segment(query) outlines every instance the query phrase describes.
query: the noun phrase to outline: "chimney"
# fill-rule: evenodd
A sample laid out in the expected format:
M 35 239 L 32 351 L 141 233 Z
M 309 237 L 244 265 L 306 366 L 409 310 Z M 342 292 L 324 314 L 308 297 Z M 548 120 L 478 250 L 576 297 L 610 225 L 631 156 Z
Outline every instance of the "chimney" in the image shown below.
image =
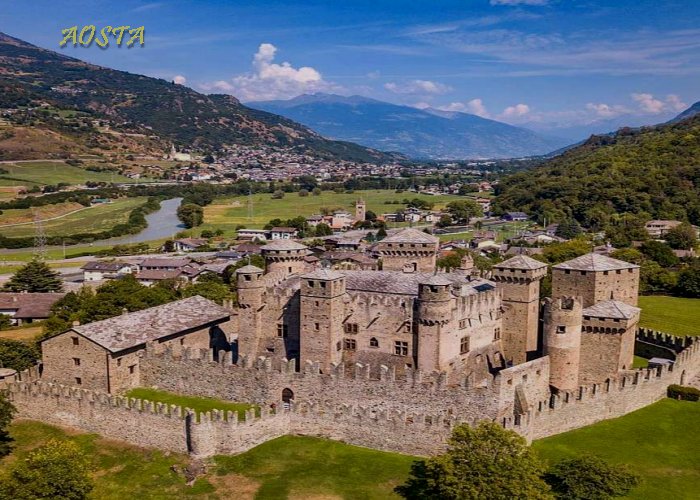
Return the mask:
M 80 326 L 80 321 L 76 320 L 75 319 L 72 323 L 72 326 L 75 327 Z

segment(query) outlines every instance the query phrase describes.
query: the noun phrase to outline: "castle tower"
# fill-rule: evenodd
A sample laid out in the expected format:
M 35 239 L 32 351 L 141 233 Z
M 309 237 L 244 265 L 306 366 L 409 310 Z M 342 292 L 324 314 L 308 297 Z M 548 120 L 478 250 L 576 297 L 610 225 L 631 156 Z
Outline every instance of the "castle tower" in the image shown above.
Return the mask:
M 275 240 L 261 247 L 261 253 L 265 260 L 267 273 L 280 272 L 287 276 L 292 274 L 303 273 L 305 269 L 305 265 L 304 258 L 307 254 L 307 246 L 290 240 Z
M 366 214 L 366 204 L 364 200 L 362 199 L 358 199 L 355 205 L 355 220 L 359 222 L 361 222 L 365 220 Z
M 547 272 L 547 265 L 543 263 L 524 255 L 518 255 L 494 266 L 492 273 L 492 280 L 498 282 L 502 291 L 503 310 L 503 326 L 502 339 L 504 354 L 507 360 L 512 360 L 514 364 L 520 364 L 528 361 L 528 353 L 532 356 L 540 350 L 538 343 L 540 283 Z
M 436 265 L 436 258 L 439 247 L 439 239 L 434 236 L 412 228 L 407 228 L 385 238 L 376 244 L 375 249 L 381 255 L 382 270 L 389 271 L 400 271 L 409 273 L 418 272 L 434 272 Z
M 446 363 L 447 359 L 441 359 L 441 354 L 447 355 L 449 350 L 441 346 L 441 336 L 443 331 L 449 323 L 451 315 L 452 298 L 451 293 L 452 281 L 442 275 L 434 275 L 419 283 L 417 322 L 417 350 L 414 346 L 417 362 L 417 368 L 425 373 L 441 369 L 442 361 Z
M 637 306 L 639 286 L 639 267 L 640 266 L 594 253 L 590 253 L 552 267 L 552 297 L 558 297 L 568 295 L 582 296 L 583 307 L 590 307 L 598 302 L 613 300 L 624 302 L 632 306 Z
M 344 350 L 353 350 L 357 348 L 357 340 L 350 338 L 344 338 L 343 323 L 345 312 L 345 303 L 343 299 L 346 293 L 345 276 L 340 272 L 324 269 L 320 269 L 301 276 L 300 311 L 300 352 L 302 364 L 308 361 L 320 362 L 322 371 L 329 373 L 331 363 L 341 363 Z
M 473 275 L 474 269 L 474 262 L 473 258 L 470 253 L 466 253 L 460 260 L 460 266 L 457 271 L 462 274 L 469 276 Z
M 599 383 L 613 377 L 622 371 L 631 369 L 633 364 L 635 337 L 641 312 L 639 308 L 627 304 L 623 302 L 611 300 L 597 303 L 593 306 L 585 308 L 582 312 L 583 316 L 581 348 L 581 365 L 579 379 L 579 384 Z
M 249 359 L 256 359 L 262 334 L 262 328 L 261 311 L 264 305 L 265 285 L 263 278 L 263 270 L 255 266 L 248 265 L 236 270 L 237 289 L 239 306 L 239 321 L 238 350 L 238 355 L 244 355 Z
M 546 300 L 544 315 L 544 353 L 550 357 L 550 385 L 561 391 L 573 391 L 579 386 L 579 379 L 582 318 L 582 308 L 580 298 L 563 297 Z

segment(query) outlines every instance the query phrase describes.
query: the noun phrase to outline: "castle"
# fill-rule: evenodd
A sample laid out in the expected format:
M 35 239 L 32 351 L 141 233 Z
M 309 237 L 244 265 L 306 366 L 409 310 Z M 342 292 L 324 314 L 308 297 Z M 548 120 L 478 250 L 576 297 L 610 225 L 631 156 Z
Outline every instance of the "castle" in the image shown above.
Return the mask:
M 238 307 L 221 307 L 199 296 L 74 328 L 42 341 L 42 365 L 9 387 L 21 415 L 86 429 L 140 444 L 205 455 L 240 451 L 287 432 L 320 435 L 382 449 L 428 455 L 441 449 L 453 423 L 492 419 L 533 439 L 626 413 L 663 397 L 668 383 L 683 383 L 700 371 L 700 351 L 691 339 L 678 339 L 638 329 L 639 266 L 592 253 L 552 267 L 552 297 L 540 300 L 540 288 L 548 266 L 527 256 L 516 256 L 495 266 L 488 277 L 479 277 L 469 256 L 464 257 L 458 269 L 437 273 L 438 238 L 409 227 L 386 238 L 376 245 L 382 264 L 382 271 L 339 271 L 308 267 L 306 246 L 290 240 L 276 240 L 262 247 L 266 270 L 248 265 L 237 270 Z M 126 389 L 146 385 L 181 393 L 261 404 L 262 419 L 249 414 L 245 424 L 234 425 L 235 418 L 215 412 L 197 420 L 186 410 L 121 398 Z M 647 370 L 633 370 L 635 347 L 674 362 Z

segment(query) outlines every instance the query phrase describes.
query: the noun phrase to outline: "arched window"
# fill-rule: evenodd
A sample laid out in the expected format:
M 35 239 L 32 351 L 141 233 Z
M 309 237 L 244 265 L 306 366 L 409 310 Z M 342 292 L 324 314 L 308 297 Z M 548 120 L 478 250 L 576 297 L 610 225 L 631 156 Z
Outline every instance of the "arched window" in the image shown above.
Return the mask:
M 294 394 L 292 390 L 288 388 L 284 388 L 282 392 L 282 401 L 285 403 L 290 403 L 294 398 Z
M 377 348 L 379 347 L 379 341 L 374 337 L 372 337 L 369 342 L 370 347 Z

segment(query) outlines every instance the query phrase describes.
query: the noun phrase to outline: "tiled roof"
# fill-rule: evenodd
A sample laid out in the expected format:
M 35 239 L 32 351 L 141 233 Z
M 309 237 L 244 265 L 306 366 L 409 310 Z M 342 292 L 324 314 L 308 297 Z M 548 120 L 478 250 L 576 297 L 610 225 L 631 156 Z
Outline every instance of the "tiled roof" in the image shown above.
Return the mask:
M 225 321 L 230 317 L 230 312 L 213 302 L 200 296 L 195 296 L 189 298 L 146 309 L 83 325 L 73 327 L 72 330 L 88 338 L 111 352 L 116 352 L 143 344 L 149 341 L 156 340 L 185 331 L 201 327 L 209 323 Z
M 274 227 L 270 230 L 273 232 L 277 232 L 294 233 L 298 231 L 295 228 L 291 227 Z
M 146 269 L 137 273 L 136 278 L 138 280 L 158 280 L 175 279 L 179 277 L 183 274 L 183 271 L 176 269 L 170 270 L 150 269 Z
M 612 258 L 607 256 L 594 253 L 590 253 L 552 267 L 555 269 L 590 271 L 606 271 L 622 269 L 637 268 L 640 266 L 634 264 Z
M 623 319 L 631 319 L 640 313 L 641 309 L 619 301 L 613 300 L 599 302 L 587 308 L 583 309 L 582 314 L 585 316 L 591 316 L 600 318 Z
M 412 295 L 417 297 L 419 290 L 419 284 L 430 280 L 434 277 L 434 273 L 405 273 L 398 271 L 341 271 L 346 277 L 346 290 L 368 291 L 378 293 Z M 445 278 L 453 285 L 462 286 L 461 295 L 479 292 L 494 288 L 493 282 L 479 279 L 469 281 L 467 277 L 460 273 L 443 273 L 437 276 Z
M 548 265 L 540 261 L 534 259 L 525 255 L 518 255 L 503 262 L 499 263 L 494 266 L 495 268 L 514 269 L 537 270 L 546 267 Z
M 0 309 L 5 310 L 15 310 L 14 317 L 20 319 L 48 318 L 50 314 L 50 310 L 53 304 L 65 296 L 65 293 L 14 293 L 9 292 L 5 293 L 0 293 Z
M 186 258 L 149 258 L 142 261 L 140 265 L 142 267 L 166 267 L 177 268 L 182 267 L 190 263 L 190 259 Z
M 332 270 L 326 269 L 318 269 L 314 271 L 301 276 L 302 279 L 309 279 L 332 280 L 342 278 L 345 276 L 343 273 Z
M 438 238 L 434 236 L 413 228 L 406 228 L 388 236 L 381 241 L 381 243 L 429 243 L 434 244 L 440 241 Z
M 425 279 L 420 281 L 419 284 L 429 285 L 446 286 L 452 285 L 453 281 L 448 278 L 444 275 L 439 274 L 435 274 Z
M 263 269 L 260 268 L 256 266 L 248 264 L 248 265 L 242 267 L 236 270 L 237 275 L 238 274 L 243 274 L 260 273 L 264 273 Z
M 90 261 L 85 264 L 80 268 L 86 271 L 118 271 L 123 268 L 131 265 L 125 262 L 113 261 Z
M 298 250 L 302 250 L 307 248 L 306 246 L 297 242 L 291 240 L 283 239 L 278 240 L 274 240 L 262 246 L 262 250 L 269 251 L 269 250 L 276 251 L 280 250 L 285 251 Z

